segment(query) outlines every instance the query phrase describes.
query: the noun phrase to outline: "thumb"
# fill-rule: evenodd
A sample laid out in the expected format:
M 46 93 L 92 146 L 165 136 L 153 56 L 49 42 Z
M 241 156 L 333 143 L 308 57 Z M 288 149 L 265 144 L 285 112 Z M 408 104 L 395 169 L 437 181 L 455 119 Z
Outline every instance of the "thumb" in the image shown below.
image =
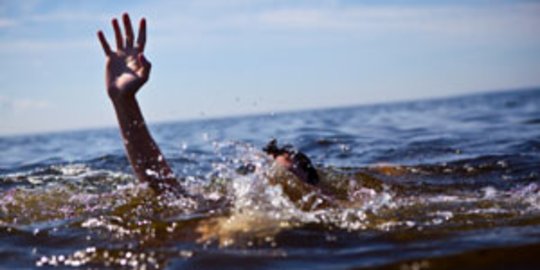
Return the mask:
M 138 57 L 138 60 L 144 69 L 146 69 L 150 70 L 151 66 L 151 64 L 146 58 L 143 53 L 139 53 L 137 57 Z
M 139 71 L 141 74 L 141 76 L 147 79 L 149 76 L 149 75 L 151 68 L 151 64 L 145 57 L 143 53 L 139 53 L 137 56 L 138 60 L 141 65 L 141 67 L 139 70 Z

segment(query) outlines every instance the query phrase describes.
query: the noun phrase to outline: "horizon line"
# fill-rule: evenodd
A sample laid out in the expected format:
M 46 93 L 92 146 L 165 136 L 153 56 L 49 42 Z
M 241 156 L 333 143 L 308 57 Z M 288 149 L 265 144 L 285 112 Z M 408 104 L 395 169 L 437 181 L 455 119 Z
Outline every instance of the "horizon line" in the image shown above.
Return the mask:
M 287 109 L 276 111 L 269 111 L 213 116 L 199 118 L 195 117 L 180 119 L 166 119 L 149 122 L 145 121 L 150 129 L 154 126 L 171 124 L 176 123 L 202 122 L 207 121 L 225 120 L 230 119 L 269 116 L 274 116 L 314 111 L 321 111 L 352 108 L 394 104 L 403 104 L 415 102 L 423 102 L 457 98 L 478 96 L 482 95 L 501 94 L 518 91 L 523 92 L 540 90 L 540 85 L 534 86 L 518 87 L 510 89 L 481 90 L 470 93 L 451 93 L 447 95 L 422 97 L 417 98 L 383 101 L 339 105 L 308 108 Z M 71 128 L 39 131 L 4 133 L 0 135 L 0 139 L 19 137 L 36 136 L 57 135 L 63 133 L 83 132 L 113 129 L 118 127 L 115 125 L 104 125 L 100 126 L 91 126 L 75 128 Z

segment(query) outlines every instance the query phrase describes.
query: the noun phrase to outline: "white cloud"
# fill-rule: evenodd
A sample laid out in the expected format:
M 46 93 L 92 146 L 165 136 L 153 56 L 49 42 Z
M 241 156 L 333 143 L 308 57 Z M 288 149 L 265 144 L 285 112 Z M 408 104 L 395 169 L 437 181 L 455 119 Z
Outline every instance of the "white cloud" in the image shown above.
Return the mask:
M 109 20 L 109 15 L 102 13 L 95 13 L 84 11 L 63 11 L 62 10 L 44 14 L 38 14 L 27 17 L 25 20 L 30 22 L 43 23 L 72 23 L 90 22 L 99 23 Z
M 35 40 L 28 38 L 20 39 L 7 41 L 0 43 L 0 51 L 3 53 L 22 53 L 26 54 L 33 53 L 60 52 L 68 50 L 74 50 L 89 49 L 94 48 L 97 43 L 91 42 L 90 38 L 70 40 L 59 39 L 53 40 Z
M 512 32 L 539 33 L 540 17 L 540 3 L 518 3 L 520 4 L 486 7 L 464 6 L 417 6 L 413 7 L 380 5 L 381 6 L 357 6 L 345 8 L 289 8 L 273 10 L 266 10 L 259 15 L 259 22 L 265 25 L 286 30 L 301 30 L 306 29 L 310 30 L 331 31 L 378 32 L 382 33 L 390 31 L 435 32 L 459 34 L 466 34 L 488 32 Z
M 229 2 L 210 0 L 204 1 L 155 2 L 151 8 L 143 5 L 133 7 L 132 13 L 150 16 L 149 29 L 151 37 L 178 44 L 188 41 L 211 40 L 217 44 L 238 35 L 264 34 L 268 32 L 286 34 L 309 33 L 314 37 L 325 33 L 349 35 L 368 38 L 374 35 L 389 35 L 397 33 L 435 37 L 445 37 L 449 35 L 458 38 L 467 38 L 512 40 L 508 37 L 531 37 L 540 34 L 540 3 L 523 2 L 512 4 L 483 6 L 457 5 L 418 5 L 414 6 L 392 5 L 357 5 L 345 6 L 335 5 L 307 4 L 292 6 L 288 2 L 264 1 L 255 5 L 250 1 L 240 0 Z M 40 31 L 41 38 L 31 38 L 32 27 L 24 34 L 28 37 L 9 38 L 1 38 L 0 49 L 4 51 L 46 51 L 58 49 L 87 49 L 95 44 L 88 38 L 94 34 L 70 36 L 69 40 L 58 38 L 58 33 L 53 30 L 55 23 L 72 24 L 80 23 L 85 25 L 80 29 L 87 29 L 94 24 L 96 30 L 104 25 L 108 27 L 109 15 L 105 12 L 57 9 L 52 11 L 13 19 L 0 18 L 0 29 L 8 27 L 16 27 L 26 22 L 43 23 L 51 23 L 50 33 L 55 33 L 53 38 L 44 37 Z M 111 29 L 105 29 L 109 34 Z M 138 20 L 134 14 L 134 21 Z
M 22 99 L 12 98 L 4 96 L 0 96 L 0 109 L 7 110 L 11 112 L 21 112 L 25 111 L 38 110 L 47 109 L 52 107 L 52 105 L 49 101 L 40 99 L 32 99 L 26 98 Z
M 15 20 L 4 18 L 0 18 L 0 29 L 3 28 L 13 27 L 17 25 L 17 22 Z
M 221 42 L 226 42 L 237 36 L 248 36 L 254 34 L 276 34 L 293 36 L 297 34 L 308 34 L 303 37 L 317 38 L 324 34 L 352 36 L 362 38 L 370 38 L 378 36 L 391 36 L 395 34 L 409 35 L 412 40 L 419 37 L 453 39 L 453 42 L 464 42 L 477 41 L 487 44 L 494 41 L 515 42 L 516 38 L 520 40 L 540 40 L 540 3 L 528 2 L 521 2 L 509 4 L 477 5 L 451 4 L 443 5 L 364 5 L 358 4 L 349 6 L 310 4 L 293 6 L 285 4 L 279 5 L 263 5 L 259 7 L 240 1 L 231 6 L 225 5 L 222 11 L 212 8 L 216 5 L 222 7 L 223 3 L 216 4 L 215 1 L 203 1 L 206 5 L 198 4 L 196 9 L 176 6 L 158 4 L 148 12 L 151 20 L 149 24 L 152 35 L 176 44 L 210 40 L 217 45 Z

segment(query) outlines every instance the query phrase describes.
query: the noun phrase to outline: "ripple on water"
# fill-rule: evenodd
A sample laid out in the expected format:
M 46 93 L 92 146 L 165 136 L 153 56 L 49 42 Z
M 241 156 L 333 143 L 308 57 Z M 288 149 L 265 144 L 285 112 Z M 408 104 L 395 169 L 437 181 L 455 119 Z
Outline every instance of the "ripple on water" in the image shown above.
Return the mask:
M 539 94 L 528 93 L 507 98 L 480 97 L 341 109 L 317 112 L 160 125 L 156 134 L 174 169 L 184 176 L 181 184 L 194 196 L 184 197 L 157 196 L 145 185 L 139 184 L 129 172 L 129 165 L 122 151 L 116 131 L 38 136 L 12 139 L 0 138 L 3 157 L 0 162 L 0 268 L 30 268 L 40 266 L 109 268 L 233 268 L 239 265 L 258 267 L 335 268 L 384 267 L 407 269 L 455 265 L 461 260 L 481 267 L 520 258 L 532 265 L 537 259 L 523 254 L 537 251 L 540 222 L 540 198 L 536 119 Z M 270 137 L 293 143 L 315 160 L 322 177 L 320 187 L 314 188 L 297 181 L 292 175 L 275 167 L 259 149 Z M 481 254 L 490 254 L 483 264 L 473 264 Z M 230 142 L 229 138 L 244 138 L 248 143 Z M 504 245 L 515 245 L 520 254 Z M 512 106 L 503 106 L 510 99 Z

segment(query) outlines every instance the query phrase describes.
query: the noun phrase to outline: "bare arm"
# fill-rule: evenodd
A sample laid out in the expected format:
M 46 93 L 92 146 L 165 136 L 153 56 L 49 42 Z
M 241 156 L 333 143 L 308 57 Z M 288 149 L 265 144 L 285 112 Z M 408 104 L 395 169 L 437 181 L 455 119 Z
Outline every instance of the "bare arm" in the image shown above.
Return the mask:
M 138 36 L 136 44 L 134 44 L 134 35 L 129 16 L 124 13 L 123 20 L 125 31 L 125 41 L 117 19 L 112 19 L 116 42 L 116 51 L 112 51 L 102 31 L 97 32 L 98 37 L 106 56 L 106 74 L 105 78 L 107 91 L 115 110 L 126 150 L 131 166 L 139 180 L 148 183 L 152 189 L 160 193 L 164 191 L 182 192 L 180 187 L 164 157 L 149 132 L 135 96 L 138 90 L 148 81 L 151 67 L 150 63 L 143 55 L 146 39 L 146 20 L 141 18 Z

